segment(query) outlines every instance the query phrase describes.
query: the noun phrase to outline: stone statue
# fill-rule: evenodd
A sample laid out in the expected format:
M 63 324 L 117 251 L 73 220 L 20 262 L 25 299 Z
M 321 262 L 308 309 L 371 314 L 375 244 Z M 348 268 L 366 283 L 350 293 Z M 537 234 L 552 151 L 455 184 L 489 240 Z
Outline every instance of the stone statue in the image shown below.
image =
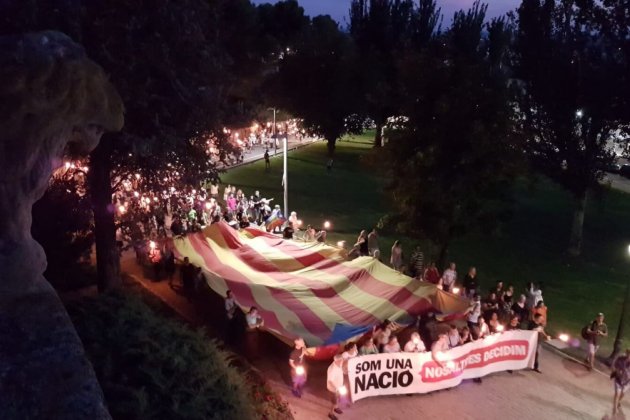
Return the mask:
M 65 35 L 55 31 L 0 38 L 0 413 L 2 418 L 109 418 L 100 388 L 74 329 L 57 295 L 43 277 L 46 261 L 43 249 L 31 237 L 31 207 L 44 193 L 53 170 L 61 165 L 65 153 L 87 153 L 97 146 L 103 131 L 119 131 L 123 124 L 123 106 L 119 96 L 102 69 L 88 58 L 82 48 Z

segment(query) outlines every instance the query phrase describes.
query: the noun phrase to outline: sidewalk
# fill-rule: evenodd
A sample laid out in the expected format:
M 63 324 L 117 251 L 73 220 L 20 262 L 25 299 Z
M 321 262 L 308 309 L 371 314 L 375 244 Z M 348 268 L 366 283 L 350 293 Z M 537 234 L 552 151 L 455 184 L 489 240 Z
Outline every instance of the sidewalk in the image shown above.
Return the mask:
M 218 169 L 223 169 L 227 170 L 260 160 L 264 158 L 265 150 L 269 150 L 270 159 L 276 156 L 282 156 L 283 152 L 283 145 L 281 141 L 277 150 L 273 147 L 268 148 L 263 145 L 254 145 L 251 150 L 245 149 L 243 153 L 243 162 L 227 166 L 220 165 Z M 294 139 L 289 138 L 288 149 L 290 151 L 296 150 L 322 140 L 318 138 L 308 137 L 300 141 L 294 138 Z
M 613 387 L 606 374 L 587 371 L 583 366 L 544 347 L 540 355 L 541 374 L 528 371 L 518 371 L 513 374 L 501 373 L 487 376 L 481 385 L 466 381 L 457 388 L 425 395 L 378 397 L 361 400 L 347 410 L 339 419 L 440 419 L 451 418 L 476 420 L 481 419 L 610 419 Z M 122 263 L 123 270 L 133 276 L 140 284 L 170 307 L 183 318 L 195 325 L 205 327 L 211 336 L 227 340 L 226 347 L 246 358 L 266 379 L 271 387 L 289 403 L 296 420 L 313 420 L 326 418 L 329 405 L 325 382 L 327 363 L 309 363 L 309 379 L 303 398 L 299 399 L 291 396 L 287 362 L 290 348 L 269 334 L 263 333 L 241 333 L 242 325 L 237 324 L 229 329 L 225 324 L 222 298 L 212 292 L 203 284 L 196 297 L 189 301 L 181 294 L 178 287 L 171 288 L 166 280 L 154 282 L 145 278 L 141 269 L 136 265 L 134 257 L 124 256 Z M 621 413 L 615 419 L 626 419 Z

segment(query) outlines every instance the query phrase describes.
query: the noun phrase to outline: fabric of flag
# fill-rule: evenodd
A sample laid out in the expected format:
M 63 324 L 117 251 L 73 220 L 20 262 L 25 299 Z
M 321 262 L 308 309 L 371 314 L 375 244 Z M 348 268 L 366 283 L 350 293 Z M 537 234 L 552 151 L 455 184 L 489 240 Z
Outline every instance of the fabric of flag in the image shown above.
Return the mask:
M 439 289 L 432 284 L 418 281 L 397 272 L 371 257 L 363 257 L 350 261 L 346 261 L 347 251 L 320 243 L 286 240 L 254 228 L 236 231 L 223 221 L 207 227 L 204 231 L 173 239 L 178 258 L 188 257 L 191 263 L 201 268 L 210 287 L 223 297 L 231 289 L 238 305 L 246 312 L 253 306 L 257 307 L 267 329 L 286 342 L 302 336 L 310 346 L 341 342 L 387 319 L 403 323 L 411 322 L 417 315 L 431 311 L 446 315 L 461 314 L 468 308 L 468 301 Z

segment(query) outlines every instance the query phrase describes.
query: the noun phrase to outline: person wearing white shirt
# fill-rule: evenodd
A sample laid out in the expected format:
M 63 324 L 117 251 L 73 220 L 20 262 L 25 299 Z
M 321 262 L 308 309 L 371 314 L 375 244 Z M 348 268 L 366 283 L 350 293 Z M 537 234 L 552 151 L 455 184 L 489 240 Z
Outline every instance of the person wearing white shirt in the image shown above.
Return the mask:
M 401 351 L 401 349 L 400 345 L 396 336 L 391 336 L 388 343 L 383 346 L 383 353 L 397 353 Z
M 456 264 L 451 262 L 448 268 L 443 272 L 442 279 L 442 285 L 444 291 L 450 292 L 454 285 L 457 279 Z
M 411 336 L 409 341 L 405 344 L 404 348 L 404 352 L 413 353 L 418 353 L 425 352 L 426 348 L 423 341 L 422 341 L 418 332 L 414 332 Z
M 224 301 L 226 314 L 228 321 L 230 321 L 235 318 L 234 317 L 236 313 L 236 304 L 232 293 L 229 289 L 226 293 L 226 297 Z
M 336 355 L 332 363 L 327 370 L 327 388 L 331 395 L 332 406 L 328 416 L 332 420 L 336 420 L 337 418 L 336 414 L 342 414 L 343 412 L 339 407 L 340 397 L 347 395 L 347 389 L 344 385 L 344 375 L 343 368 L 344 360 L 342 355 Z
M 481 300 L 479 295 L 475 295 L 474 302 L 472 306 L 468 311 L 467 320 L 469 328 L 473 331 L 478 322 L 481 315 Z
M 255 331 L 264 326 L 263 318 L 260 316 L 256 307 L 252 307 L 246 316 L 246 320 L 247 326 L 248 331 Z
M 530 282 L 528 285 L 527 305 L 529 309 L 534 308 L 538 303 L 538 302 L 543 300 L 542 291 L 539 286 L 534 284 Z

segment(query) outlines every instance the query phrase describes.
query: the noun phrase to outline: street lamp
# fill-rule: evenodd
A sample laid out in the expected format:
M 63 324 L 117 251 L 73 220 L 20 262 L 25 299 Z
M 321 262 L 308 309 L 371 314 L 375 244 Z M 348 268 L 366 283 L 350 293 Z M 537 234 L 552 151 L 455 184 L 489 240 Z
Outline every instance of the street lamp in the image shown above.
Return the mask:
M 623 335 L 625 327 L 625 320 L 629 305 L 630 301 L 630 281 L 626 281 L 626 290 L 619 322 L 615 340 L 614 343 L 613 350 L 608 360 L 611 365 L 616 356 L 621 352 L 621 348 L 623 340 Z M 630 246 L 628 246 L 628 252 L 630 255 Z

